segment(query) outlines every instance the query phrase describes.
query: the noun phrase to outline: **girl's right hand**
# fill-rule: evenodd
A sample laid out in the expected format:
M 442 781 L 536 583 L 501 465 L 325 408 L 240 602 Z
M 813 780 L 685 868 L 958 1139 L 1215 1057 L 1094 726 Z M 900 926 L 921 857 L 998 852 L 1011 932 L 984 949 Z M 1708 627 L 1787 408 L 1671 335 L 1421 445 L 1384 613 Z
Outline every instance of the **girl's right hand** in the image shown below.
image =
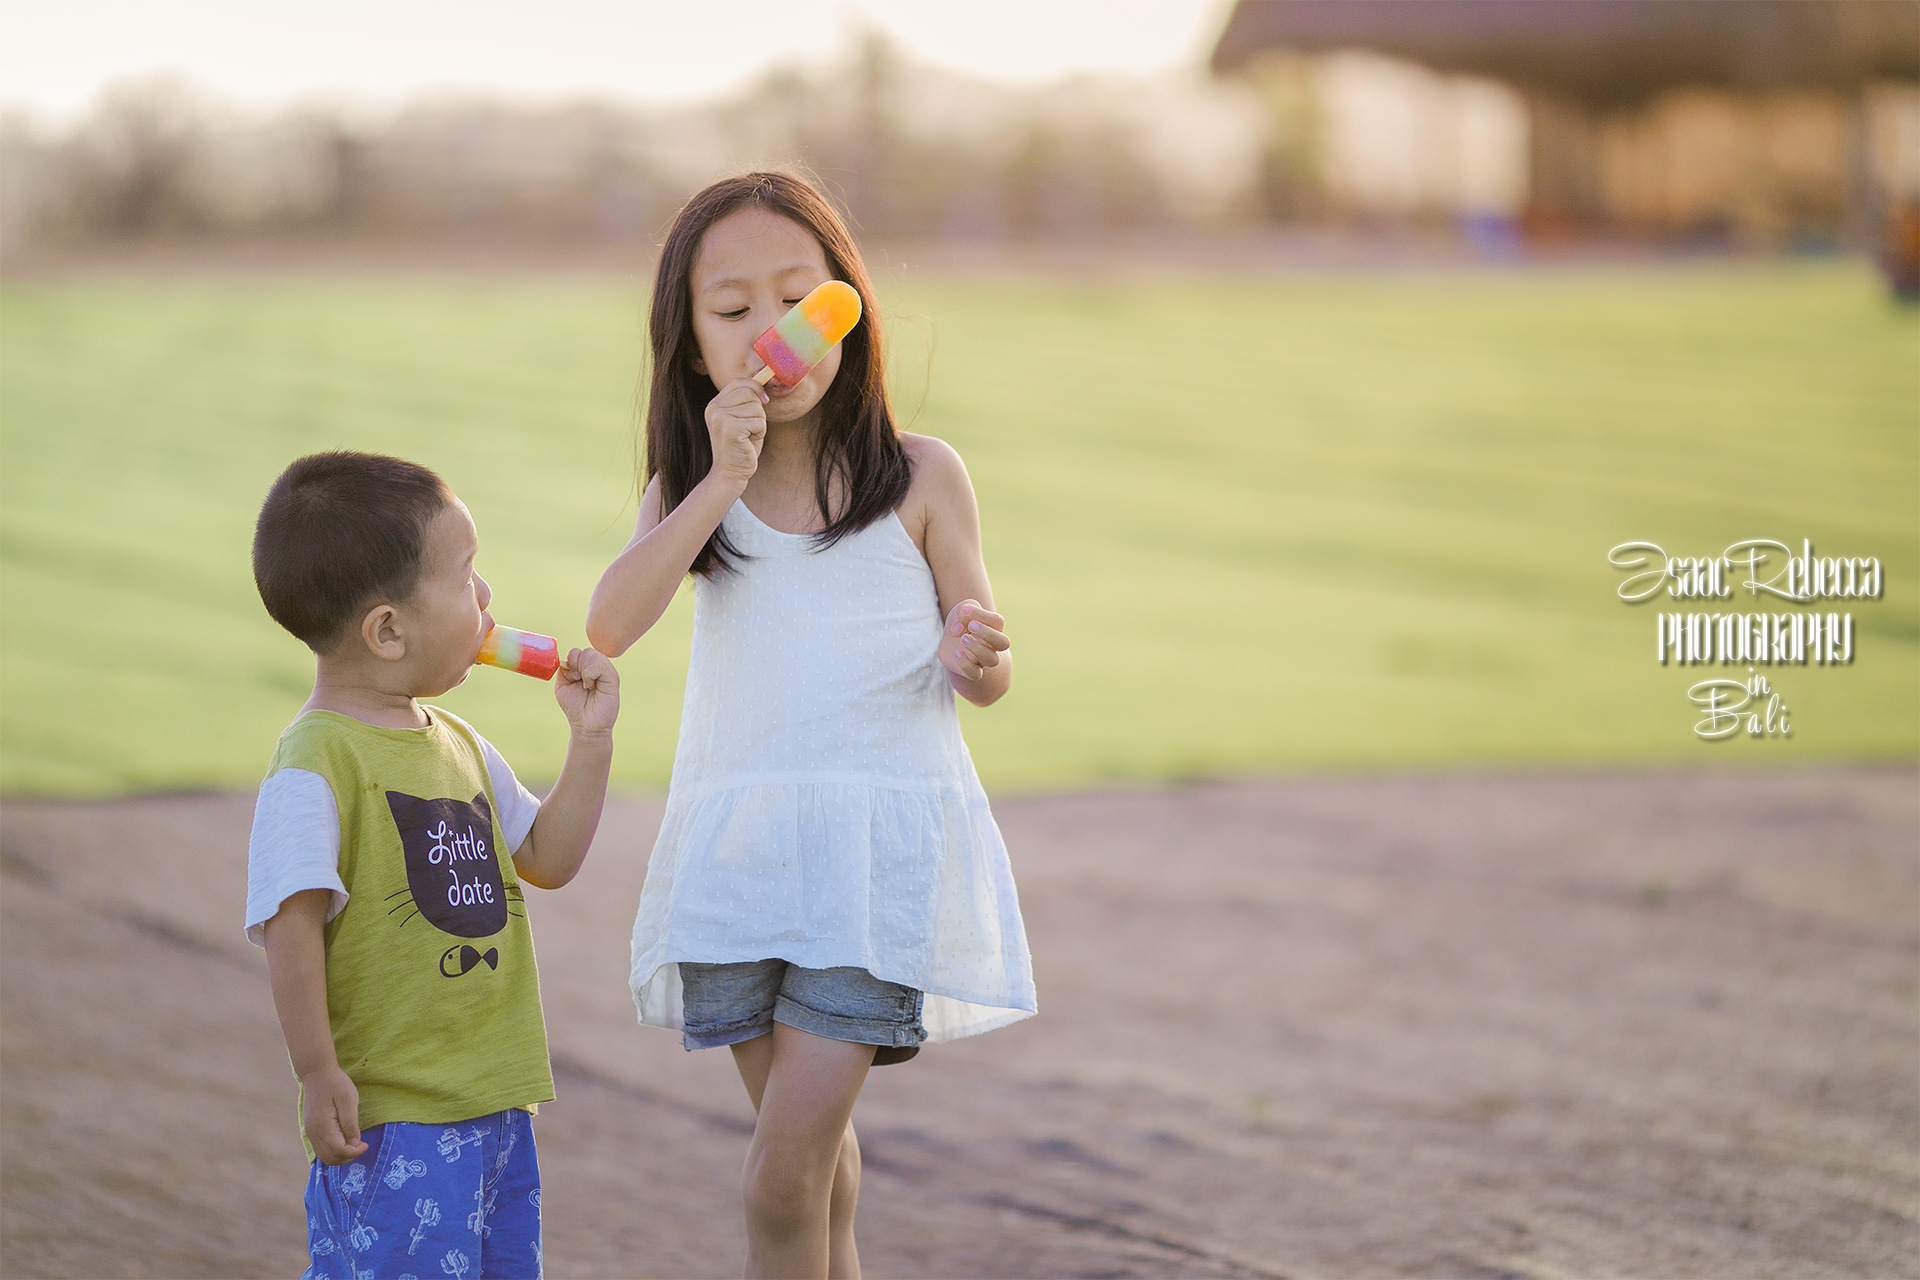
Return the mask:
M 750 378 L 742 377 L 729 383 L 709 402 L 705 414 L 712 450 L 713 472 L 744 487 L 756 470 L 767 425 L 765 410 L 768 397 L 764 389 Z

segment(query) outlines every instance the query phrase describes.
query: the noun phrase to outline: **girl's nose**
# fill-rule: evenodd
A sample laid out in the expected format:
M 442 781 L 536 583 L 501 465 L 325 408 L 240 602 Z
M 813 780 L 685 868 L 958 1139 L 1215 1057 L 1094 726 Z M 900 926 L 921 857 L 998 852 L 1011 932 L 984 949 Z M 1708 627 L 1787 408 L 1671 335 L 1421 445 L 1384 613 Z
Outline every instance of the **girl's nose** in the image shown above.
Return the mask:
M 488 607 L 492 597 L 491 587 L 484 578 L 477 571 L 474 576 L 476 585 L 476 597 L 478 607 L 484 610 Z

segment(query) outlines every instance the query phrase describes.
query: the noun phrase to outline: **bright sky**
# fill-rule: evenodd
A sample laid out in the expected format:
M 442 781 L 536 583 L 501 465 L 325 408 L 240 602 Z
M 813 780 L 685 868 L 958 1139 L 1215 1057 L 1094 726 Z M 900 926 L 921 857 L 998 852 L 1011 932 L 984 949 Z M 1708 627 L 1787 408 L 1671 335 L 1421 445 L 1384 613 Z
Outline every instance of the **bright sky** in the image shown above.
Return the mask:
M 325 0 L 0 0 L 0 99 L 58 119 L 82 110 L 104 84 L 161 72 L 180 74 L 220 98 L 242 105 L 265 106 L 314 97 L 378 107 L 433 88 L 477 89 L 530 99 L 595 94 L 649 102 L 689 101 L 719 95 L 778 63 L 815 60 L 844 44 L 849 31 L 863 23 L 883 29 L 918 59 L 1003 81 L 1033 83 L 1080 71 L 1148 72 L 1203 60 L 1224 22 L 1231 0 L 681 0 Z

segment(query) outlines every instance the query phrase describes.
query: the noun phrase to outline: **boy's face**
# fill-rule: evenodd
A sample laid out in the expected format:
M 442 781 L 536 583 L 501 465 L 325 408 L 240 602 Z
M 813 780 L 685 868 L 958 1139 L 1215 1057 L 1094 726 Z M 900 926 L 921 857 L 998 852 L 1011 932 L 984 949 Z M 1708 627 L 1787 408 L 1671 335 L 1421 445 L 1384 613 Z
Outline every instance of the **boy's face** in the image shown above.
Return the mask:
M 751 344 L 815 287 L 831 279 L 824 251 L 812 232 L 790 218 L 750 205 L 716 221 L 704 233 L 690 273 L 693 330 L 700 353 L 692 366 L 720 389 L 765 367 Z M 797 385 L 787 388 L 769 382 L 766 416 L 769 423 L 793 422 L 803 417 L 816 406 L 834 380 L 842 358 L 838 344 Z
M 406 657 L 414 667 L 415 696 L 436 696 L 462 683 L 470 673 L 482 639 L 494 623 L 487 610 L 492 589 L 474 569 L 477 546 L 477 529 L 466 506 L 456 498 L 435 517 L 425 531 L 421 574 L 411 598 L 395 604 L 395 621 L 406 643 Z

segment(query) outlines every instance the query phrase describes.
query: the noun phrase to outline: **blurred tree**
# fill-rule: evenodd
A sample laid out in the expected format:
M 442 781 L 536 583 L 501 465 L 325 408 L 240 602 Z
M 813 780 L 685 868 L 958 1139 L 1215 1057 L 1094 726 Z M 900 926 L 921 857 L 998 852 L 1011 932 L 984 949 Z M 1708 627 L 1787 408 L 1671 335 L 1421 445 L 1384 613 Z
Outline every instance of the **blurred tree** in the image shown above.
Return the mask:
M 118 238 L 194 229 L 206 222 L 192 189 L 192 167 L 202 137 L 207 108 L 187 84 L 170 76 L 119 84 L 105 92 L 77 146 L 70 151 L 69 207 L 79 228 Z

